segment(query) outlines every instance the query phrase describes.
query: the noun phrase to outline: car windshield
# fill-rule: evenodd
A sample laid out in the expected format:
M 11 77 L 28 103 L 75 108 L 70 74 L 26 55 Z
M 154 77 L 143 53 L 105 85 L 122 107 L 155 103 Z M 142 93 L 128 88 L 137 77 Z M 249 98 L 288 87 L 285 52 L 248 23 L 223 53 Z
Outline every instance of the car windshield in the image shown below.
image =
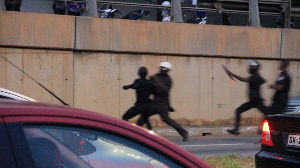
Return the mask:
M 300 113 L 298 112 L 292 112 L 290 113 L 285 113 L 285 115 L 294 116 L 300 116 Z
M 121 137 L 104 132 L 82 129 L 51 126 L 35 127 L 30 127 L 25 128 L 26 136 L 29 142 L 37 138 L 43 138 L 52 141 L 58 148 L 60 152 L 59 152 L 63 161 L 63 166 L 67 166 L 69 168 L 76 167 L 92 167 L 96 168 L 105 167 L 113 167 L 111 168 L 119 167 L 121 163 L 123 168 L 130 168 L 135 167 L 139 168 L 150 167 L 154 168 L 177 167 L 179 166 L 159 155 L 138 143 L 133 142 Z M 35 148 L 37 145 L 34 145 Z

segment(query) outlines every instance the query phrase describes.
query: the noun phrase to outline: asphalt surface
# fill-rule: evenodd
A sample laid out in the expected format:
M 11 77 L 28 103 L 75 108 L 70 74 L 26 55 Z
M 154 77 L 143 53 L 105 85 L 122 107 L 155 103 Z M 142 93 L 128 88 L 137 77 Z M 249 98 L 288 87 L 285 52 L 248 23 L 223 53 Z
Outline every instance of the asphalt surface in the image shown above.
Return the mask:
M 209 134 L 213 136 L 226 135 L 230 135 L 227 131 L 228 129 L 232 129 L 234 127 L 231 125 L 225 125 L 223 126 L 210 126 L 190 127 L 183 127 L 189 132 L 189 136 L 192 137 L 196 137 L 201 136 L 204 134 Z M 157 128 L 153 128 L 153 131 L 158 134 L 165 137 L 180 136 L 174 128 L 168 127 L 161 127 Z M 257 135 L 260 128 L 260 125 L 241 125 L 239 131 L 241 134 L 242 135 Z
M 214 156 L 224 156 L 233 154 L 237 155 L 246 156 L 254 156 L 260 149 L 260 144 L 256 142 L 260 141 L 261 135 L 257 134 L 258 135 L 246 135 L 234 136 L 230 135 L 220 136 L 221 135 L 215 136 L 206 136 L 190 137 L 188 141 L 187 142 L 183 142 L 181 137 L 164 137 L 175 143 L 201 158 L 204 158 Z

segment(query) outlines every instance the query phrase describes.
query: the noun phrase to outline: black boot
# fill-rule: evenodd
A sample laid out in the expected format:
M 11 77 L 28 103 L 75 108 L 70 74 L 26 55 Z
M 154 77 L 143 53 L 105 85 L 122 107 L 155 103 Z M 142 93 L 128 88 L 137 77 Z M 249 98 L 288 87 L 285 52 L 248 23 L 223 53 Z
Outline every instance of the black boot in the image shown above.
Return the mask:
M 185 131 L 183 135 L 183 141 L 187 141 L 188 139 L 188 135 L 189 137 L 188 132 L 189 131 Z
M 239 129 L 233 128 L 235 129 L 230 129 L 226 130 L 227 132 L 233 135 L 237 135 L 235 136 L 240 135 L 240 132 L 237 130 Z

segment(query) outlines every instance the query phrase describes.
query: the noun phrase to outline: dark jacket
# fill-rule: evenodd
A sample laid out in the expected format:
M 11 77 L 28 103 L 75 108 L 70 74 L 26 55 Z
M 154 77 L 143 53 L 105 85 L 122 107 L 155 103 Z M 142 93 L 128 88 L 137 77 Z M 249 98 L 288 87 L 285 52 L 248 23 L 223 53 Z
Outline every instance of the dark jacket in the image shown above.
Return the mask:
M 168 74 L 159 73 L 155 75 L 161 84 L 165 87 L 166 87 L 167 90 L 165 90 L 158 85 L 156 83 L 156 90 L 154 96 L 154 101 L 157 101 L 165 103 L 168 105 L 170 104 L 169 101 L 169 93 L 171 89 L 172 85 L 172 80 Z
M 148 103 L 151 102 L 151 99 L 149 98 L 151 94 L 154 94 L 155 90 L 155 86 L 153 82 L 149 80 L 145 79 L 136 79 L 133 84 L 129 85 L 129 88 L 137 90 L 136 91 L 136 104 Z
M 260 91 L 260 86 L 265 83 L 265 81 L 260 75 L 258 72 L 256 72 L 252 74 L 249 78 L 249 97 L 250 99 L 261 98 Z
M 282 101 L 287 101 L 288 97 L 288 95 L 290 88 L 291 79 L 288 73 L 286 72 L 288 71 L 283 71 L 280 73 L 280 77 L 278 79 L 277 78 L 276 85 L 283 85 L 283 89 L 281 90 L 277 90 L 274 95 L 273 97 L 273 101 L 275 102 Z

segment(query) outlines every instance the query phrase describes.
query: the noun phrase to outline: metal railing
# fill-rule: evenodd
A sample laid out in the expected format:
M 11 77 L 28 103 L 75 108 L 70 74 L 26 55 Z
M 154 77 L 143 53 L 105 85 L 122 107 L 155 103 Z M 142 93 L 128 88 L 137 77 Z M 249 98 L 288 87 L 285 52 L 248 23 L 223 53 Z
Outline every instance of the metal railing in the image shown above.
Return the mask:
M 210 2 L 212 3 L 207 2 L 203 2 L 199 1 L 198 6 L 200 7 L 184 7 L 180 8 L 183 10 L 192 11 L 201 11 L 216 12 L 220 11 L 215 7 L 215 3 L 226 3 L 227 5 L 227 9 L 225 8 L 222 12 L 227 13 L 248 14 L 250 12 L 246 9 L 248 8 L 249 0 L 219 0 L 215 1 Z M 280 6 L 287 5 L 289 4 L 289 0 L 259 0 L 258 2 L 259 6 L 260 4 L 266 6 L 261 8 L 265 9 L 269 8 L 269 10 L 263 10 L 258 13 L 261 15 L 269 15 L 278 16 L 282 14 L 282 10 L 278 9 Z M 107 4 L 123 6 L 134 7 L 138 7 L 151 8 L 158 9 L 167 8 L 161 5 L 136 3 L 125 2 L 109 1 L 105 1 L 97 0 L 97 3 L 103 4 Z M 297 12 L 297 14 L 299 10 L 291 10 Z M 241 5 L 237 4 L 241 2 Z M 240 7 L 242 8 L 240 9 L 236 9 Z M 276 5 L 276 9 L 274 5 Z

